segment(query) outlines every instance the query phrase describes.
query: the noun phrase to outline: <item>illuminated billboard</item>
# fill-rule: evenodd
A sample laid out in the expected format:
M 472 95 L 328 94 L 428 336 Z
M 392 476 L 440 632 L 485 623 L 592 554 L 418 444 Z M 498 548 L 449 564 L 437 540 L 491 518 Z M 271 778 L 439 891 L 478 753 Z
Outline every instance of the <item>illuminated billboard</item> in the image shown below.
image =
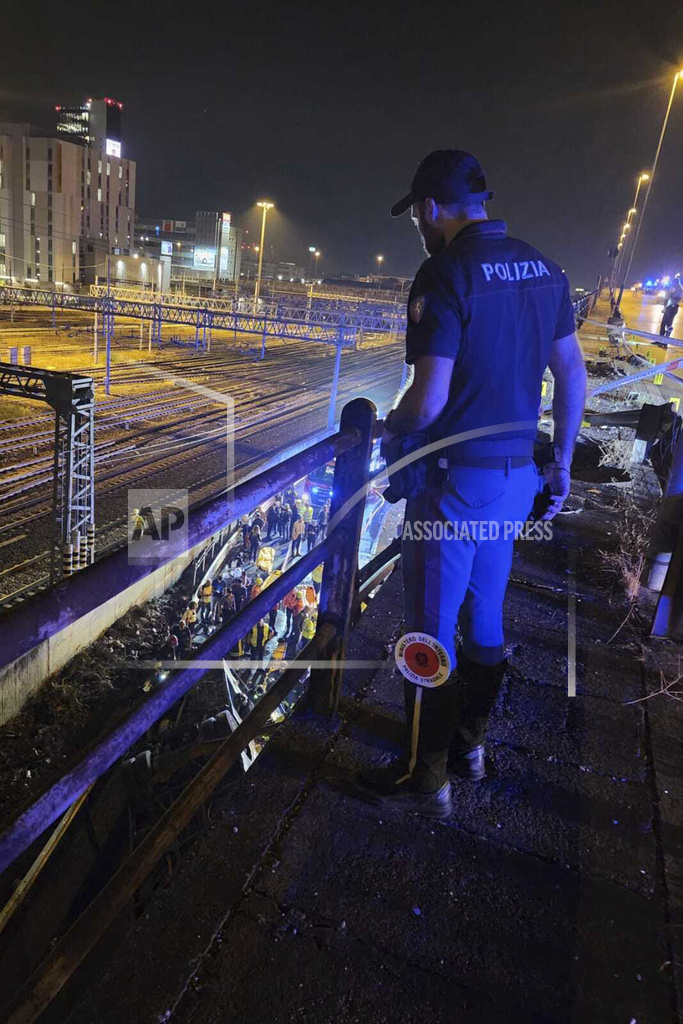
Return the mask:
M 216 255 L 216 251 L 215 247 L 200 246 L 196 246 L 194 250 L 194 256 L 193 263 L 194 269 L 215 270 Z
M 111 139 L 106 139 L 106 155 L 121 158 L 121 142 Z
M 172 256 L 173 250 L 173 244 L 171 241 L 167 241 L 161 240 L 161 256 Z

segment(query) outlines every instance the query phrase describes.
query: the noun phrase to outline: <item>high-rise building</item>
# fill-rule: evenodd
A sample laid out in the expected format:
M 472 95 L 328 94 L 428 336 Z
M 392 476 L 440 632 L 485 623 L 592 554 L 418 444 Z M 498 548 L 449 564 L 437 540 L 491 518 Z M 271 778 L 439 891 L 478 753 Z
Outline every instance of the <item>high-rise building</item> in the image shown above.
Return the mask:
M 91 101 L 90 110 L 74 108 L 61 112 L 55 138 L 25 123 L 0 123 L 0 279 L 60 287 L 89 282 L 105 274 L 109 252 L 129 253 L 133 248 L 136 164 L 121 155 L 121 108 L 116 100 Z M 79 111 L 86 114 L 84 120 L 76 116 Z
M 107 96 L 100 99 L 89 98 L 80 105 L 74 107 L 56 106 L 57 119 L 56 126 L 57 133 L 69 141 L 74 141 L 81 144 L 104 150 L 107 155 L 122 157 L 122 102 Z

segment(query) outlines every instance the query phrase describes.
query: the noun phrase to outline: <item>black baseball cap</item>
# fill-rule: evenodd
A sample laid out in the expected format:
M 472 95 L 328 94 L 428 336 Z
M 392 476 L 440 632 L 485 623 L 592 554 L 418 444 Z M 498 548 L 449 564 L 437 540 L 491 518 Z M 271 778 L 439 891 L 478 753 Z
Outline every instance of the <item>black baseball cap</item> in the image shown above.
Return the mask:
M 437 202 L 446 204 L 455 203 L 474 203 L 483 202 L 493 199 L 494 193 L 486 190 L 486 180 L 481 166 L 474 156 L 464 151 L 456 150 L 437 150 L 426 156 L 420 163 L 414 176 L 409 193 L 391 208 L 391 217 L 399 217 L 414 203 L 431 197 Z

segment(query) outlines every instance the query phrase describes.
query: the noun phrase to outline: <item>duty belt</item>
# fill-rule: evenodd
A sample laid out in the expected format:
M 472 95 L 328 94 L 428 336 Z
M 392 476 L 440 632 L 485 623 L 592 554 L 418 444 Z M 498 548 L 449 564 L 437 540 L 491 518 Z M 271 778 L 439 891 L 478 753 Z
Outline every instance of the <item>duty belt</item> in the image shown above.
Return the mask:
M 467 457 L 464 456 L 456 458 L 447 458 L 438 460 L 441 468 L 448 468 L 452 466 L 463 466 L 479 468 L 501 469 L 512 468 L 519 468 L 531 464 L 533 460 L 532 456 L 497 456 Z
M 494 469 L 511 467 L 516 468 L 529 464 L 533 460 L 534 442 L 532 438 L 518 438 L 483 440 L 475 439 L 448 446 L 439 453 L 439 465 L 443 468 L 454 465 L 481 467 Z

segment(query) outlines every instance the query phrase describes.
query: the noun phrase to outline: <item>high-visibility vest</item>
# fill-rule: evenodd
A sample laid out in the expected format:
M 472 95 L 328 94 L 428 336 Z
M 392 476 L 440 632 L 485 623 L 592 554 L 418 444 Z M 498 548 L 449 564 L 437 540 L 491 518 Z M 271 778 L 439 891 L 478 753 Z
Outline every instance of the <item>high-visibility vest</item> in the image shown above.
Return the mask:
M 306 523 L 310 523 L 313 518 L 313 509 L 311 505 L 306 505 L 303 512 L 303 518 Z
M 320 563 L 312 572 L 312 578 L 314 582 L 319 583 L 322 581 L 324 567 L 324 563 Z
M 317 621 L 317 616 L 308 616 L 304 618 L 301 631 L 304 639 L 310 640 L 315 636 Z

